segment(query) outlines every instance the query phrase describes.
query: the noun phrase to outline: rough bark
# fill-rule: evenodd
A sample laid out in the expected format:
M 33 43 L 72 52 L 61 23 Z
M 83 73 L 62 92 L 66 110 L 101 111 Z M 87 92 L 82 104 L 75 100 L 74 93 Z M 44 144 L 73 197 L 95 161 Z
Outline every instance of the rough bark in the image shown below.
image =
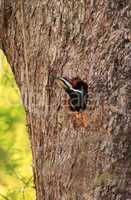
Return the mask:
M 120 0 L 116 1 L 104 0 L 70 0 L 45 0 L 41 1 L 29 0 L 5 0 L 3 6 L 4 12 L 1 13 L 3 21 L 2 26 L 0 37 L 2 44 L 13 70 L 17 82 L 20 89 L 25 107 L 27 111 L 28 122 L 30 125 L 30 135 L 33 157 L 33 166 L 37 196 L 37 200 L 124 200 L 131 199 L 131 139 L 130 135 L 131 129 L 130 97 L 131 89 L 131 4 L 130 0 Z M 86 112 L 88 116 L 88 121 L 84 127 L 81 123 L 76 125 L 73 120 L 72 114 L 63 106 L 65 95 L 63 91 L 55 84 L 53 76 L 66 76 L 71 78 L 78 75 L 89 84 L 89 100 Z

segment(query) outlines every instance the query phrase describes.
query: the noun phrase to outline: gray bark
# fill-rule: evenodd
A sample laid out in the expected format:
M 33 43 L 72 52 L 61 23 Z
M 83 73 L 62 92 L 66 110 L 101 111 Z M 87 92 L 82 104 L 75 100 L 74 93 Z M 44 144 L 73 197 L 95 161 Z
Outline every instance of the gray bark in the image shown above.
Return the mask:
M 20 90 L 27 114 L 33 158 L 33 166 L 37 196 L 37 200 L 124 200 L 131 199 L 131 139 L 130 135 L 131 129 L 131 110 L 130 103 L 131 83 L 130 79 L 131 75 L 131 3 L 127 0 L 123 1 L 119 0 L 117 1 L 103 0 L 99 1 L 79 0 L 45 0 L 41 1 L 17 0 L 2 0 L 1 14 L 0 37 L 1 44 L 7 56 L 10 63 Z M 65 93 L 58 87 L 53 78 L 55 76 L 66 76 L 70 78 L 79 76 L 89 84 L 89 99 L 87 108 L 85 114 L 86 118 L 75 121 L 74 116 L 64 105 Z

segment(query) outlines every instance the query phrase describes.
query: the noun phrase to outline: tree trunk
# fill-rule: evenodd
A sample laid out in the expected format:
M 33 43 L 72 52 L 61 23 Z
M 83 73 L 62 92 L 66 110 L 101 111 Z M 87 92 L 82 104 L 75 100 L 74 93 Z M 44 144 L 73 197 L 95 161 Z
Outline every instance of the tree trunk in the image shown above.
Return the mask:
M 27 114 L 33 158 L 33 165 L 37 197 L 37 200 L 125 200 L 131 199 L 131 139 L 130 135 L 131 129 L 131 106 L 130 101 L 131 83 L 130 79 L 131 75 L 131 4 L 130 0 L 120 0 L 116 1 L 104 0 L 98 1 L 90 0 L 42 0 L 44 1 L 36 0 L 1 0 L 1 8 L 0 41 L 11 65 L 18 85 L 19 86 Z M 89 99 L 85 115 L 89 116 L 82 119 L 83 113 L 79 119 L 74 120 L 74 116 L 65 106 L 65 94 L 54 81 L 54 76 L 65 76 L 70 78 L 78 76 L 89 84 Z

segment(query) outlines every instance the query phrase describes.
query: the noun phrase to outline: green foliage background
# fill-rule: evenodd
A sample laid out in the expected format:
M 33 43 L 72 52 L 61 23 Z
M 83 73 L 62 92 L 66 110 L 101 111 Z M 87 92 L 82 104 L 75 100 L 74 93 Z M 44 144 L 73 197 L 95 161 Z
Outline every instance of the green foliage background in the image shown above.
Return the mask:
M 0 50 L 0 200 L 5 200 L 3 199 L 10 200 L 35 200 L 35 194 L 33 182 L 32 165 L 31 149 L 29 143 L 28 136 L 26 128 L 25 115 L 24 109 L 21 101 L 20 94 L 15 82 L 12 72 L 5 56 L 2 50 Z

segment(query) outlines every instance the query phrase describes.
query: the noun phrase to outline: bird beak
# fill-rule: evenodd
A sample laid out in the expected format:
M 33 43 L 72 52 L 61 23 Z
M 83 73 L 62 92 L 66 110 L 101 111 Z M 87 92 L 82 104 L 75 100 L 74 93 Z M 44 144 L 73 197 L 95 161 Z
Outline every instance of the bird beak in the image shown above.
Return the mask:
M 58 78 L 60 77 L 56 78 L 57 83 L 64 89 L 67 91 L 71 89 L 72 87 L 70 83 L 64 78 L 60 78 L 62 77 Z

